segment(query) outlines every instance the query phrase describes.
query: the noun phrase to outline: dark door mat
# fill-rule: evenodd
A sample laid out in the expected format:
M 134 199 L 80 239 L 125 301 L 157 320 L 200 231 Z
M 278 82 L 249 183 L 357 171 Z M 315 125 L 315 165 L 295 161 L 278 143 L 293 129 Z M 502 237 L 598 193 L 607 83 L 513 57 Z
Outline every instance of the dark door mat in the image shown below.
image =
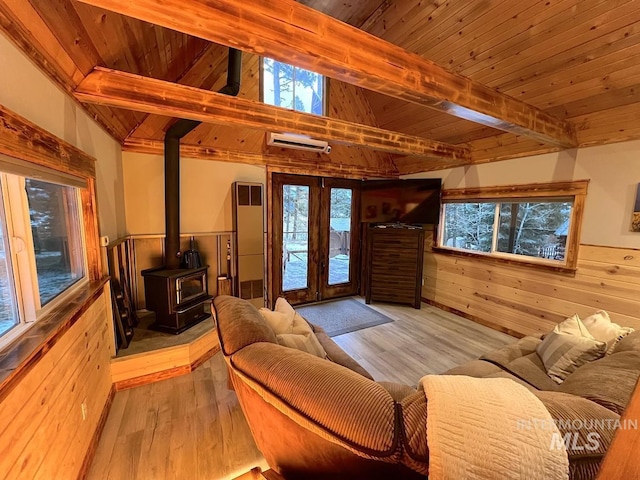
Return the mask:
M 331 337 L 387 323 L 393 322 L 393 320 L 385 315 L 352 298 L 348 298 L 320 303 L 307 306 L 297 307 L 296 309 L 306 320 L 323 328 L 326 332 Z

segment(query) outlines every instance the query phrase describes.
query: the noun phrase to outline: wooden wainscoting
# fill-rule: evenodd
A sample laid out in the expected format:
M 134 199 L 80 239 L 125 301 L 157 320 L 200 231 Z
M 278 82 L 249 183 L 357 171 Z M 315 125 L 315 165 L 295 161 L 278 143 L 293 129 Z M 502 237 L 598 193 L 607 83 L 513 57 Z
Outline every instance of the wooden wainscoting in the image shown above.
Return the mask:
M 109 366 L 113 340 L 110 304 L 110 292 L 107 283 L 101 294 L 73 325 L 59 337 L 49 349 L 45 349 L 32 367 L 16 374 L 22 376 L 8 388 L 3 389 L 0 394 L 0 478 L 77 478 L 83 475 L 97 442 L 113 393 Z M 83 420 L 83 402 L 86 406 Z
M 600 309 L 607 310 L 614 322 L 640 329 L 640 250 L 584 245 L 579 248 L 577 270 L 574 275 L 545 271 L 530 267 L 504 264 L 479 258 L 458 256 L 432 252 L 432 234 L 425 242 L 423 299 L 429 303 L 449 309 L 487 325 L 517 336 L 546 332 L 556 324 L 576 312 L 583 318 Z

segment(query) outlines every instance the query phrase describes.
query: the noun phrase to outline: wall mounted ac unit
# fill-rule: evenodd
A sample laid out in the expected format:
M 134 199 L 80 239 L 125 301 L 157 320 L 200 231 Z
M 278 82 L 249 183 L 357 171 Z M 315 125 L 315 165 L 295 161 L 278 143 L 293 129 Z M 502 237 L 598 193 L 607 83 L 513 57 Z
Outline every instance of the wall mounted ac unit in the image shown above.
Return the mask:
M 331 147 L 328 142 L 310 138 L 303 135 L 289 134 L 285 134 L 269 132 L 267 136 L 267 144 L 271 146 L 276 146 L 286 148 L 290 148 L 329 154 L 331 151 Z

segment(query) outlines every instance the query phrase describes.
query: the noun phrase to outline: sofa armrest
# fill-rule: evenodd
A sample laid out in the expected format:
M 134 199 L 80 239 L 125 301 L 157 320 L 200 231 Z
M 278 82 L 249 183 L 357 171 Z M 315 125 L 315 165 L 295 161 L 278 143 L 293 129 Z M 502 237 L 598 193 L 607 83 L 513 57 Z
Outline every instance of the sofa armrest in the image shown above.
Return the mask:
M 389 393 L 380 385 L 350 370 L 326 360 L 293 349 L 267 343 L 257 343 L 245 347 L 230 358 L 232 368 L 249 387 L 258 392 L 262 399 L 300 425 L 325 439 L 338 444 L 364 457 L 384 459 L 392 462 L 399 457 L 400 426 L 395 402 Z
M 371 380 L 374 380 L 372 376 L 355 360 L 340 348 L 326 333 L 321 327 L 320 327 L 311 323 L 310 324 L 320 343 L 327 354 L 329 360 L 345 367 Z

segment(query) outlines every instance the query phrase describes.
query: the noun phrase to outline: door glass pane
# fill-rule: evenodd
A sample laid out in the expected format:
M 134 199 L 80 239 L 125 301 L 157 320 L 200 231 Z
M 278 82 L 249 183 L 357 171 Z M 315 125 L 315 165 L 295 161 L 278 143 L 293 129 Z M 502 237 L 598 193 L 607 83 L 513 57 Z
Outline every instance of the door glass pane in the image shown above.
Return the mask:
M 351 231 L 352 199 L 352 189 L 332 188 L 331 193 L 330 218 L 329 241 L 329 271 L 328 284 L 333 285 L 350 282 L 350 260 Z
M 31 179 L 26 179 L 26 188 L 29 206 L 40 298 L 42 307 L 84 276 L 84 260 L 81 233 L 81 222 L 78 207 L 77 189 Z
M 283 185 L 283 243 L 283 270 L 282 275 L 283 283 L 282 287 L 283 291 L 308 288 L 308 281 L 309 211 L 309 187 L 297 185 Z
M 0 337 L 19 323 L 18 313 L 16 307 L 16 301 L 15 290 L 11 273 L 11 256 L 9 250 L 6 232 L 6 223 L 3 214 L 2 206 L 0 201 L 0 218 L 1 222 L 0 229 Z

